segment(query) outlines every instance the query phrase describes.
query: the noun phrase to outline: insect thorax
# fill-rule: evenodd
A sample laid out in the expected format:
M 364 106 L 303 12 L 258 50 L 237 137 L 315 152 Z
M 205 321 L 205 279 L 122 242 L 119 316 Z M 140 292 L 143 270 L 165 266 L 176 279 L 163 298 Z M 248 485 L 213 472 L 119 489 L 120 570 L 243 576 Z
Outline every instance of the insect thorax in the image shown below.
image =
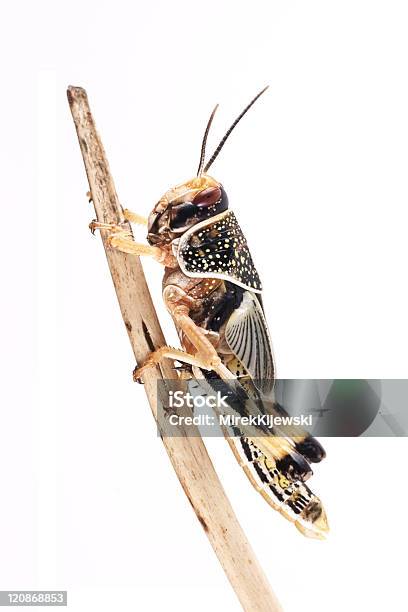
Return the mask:
M 260 278 L 256 269 L 245 237 L 232 211 L 226 211 L 218 215 L 195 225 L 181 236 L 177 252 L 177 259 L 183 273 L 191 277 L 221 278 L 249 290 L 260 293 L 262 289 Z

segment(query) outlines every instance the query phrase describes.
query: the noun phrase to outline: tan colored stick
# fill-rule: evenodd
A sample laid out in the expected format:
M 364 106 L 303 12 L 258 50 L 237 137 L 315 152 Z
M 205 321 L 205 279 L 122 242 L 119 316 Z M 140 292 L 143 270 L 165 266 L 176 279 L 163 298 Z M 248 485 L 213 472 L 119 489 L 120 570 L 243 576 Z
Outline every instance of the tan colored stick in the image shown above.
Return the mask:
M 197 431 L 182 429 L 179 437 L 162 436 L 163 442 L 182 487 L 245 611 L 256 612 L 278 612 L 282 610 L 240 526 L 211 462 L 201 437 L 188 435 Z M 102 237 L 109 266 L 122 314 L 137 363 L 142 363 L 151 350 L 164 345 L 165 341 L 150 295 L 139 258 L 116 251 L 105 244 L 106 233 L 102 232 Z M 95 126 L 85 89 L 70 86 L 67 91 L 68 99 L 75 125 L 88 179 L 97 218 L 106 223 L 123 223 L 123 215 L 103 147 Z M 157 419 L 157 379 L 176 379 L 172 362 L 165 362 L 160 368 L 152 369 L 144 375 L 145 389 L 153 414 Z

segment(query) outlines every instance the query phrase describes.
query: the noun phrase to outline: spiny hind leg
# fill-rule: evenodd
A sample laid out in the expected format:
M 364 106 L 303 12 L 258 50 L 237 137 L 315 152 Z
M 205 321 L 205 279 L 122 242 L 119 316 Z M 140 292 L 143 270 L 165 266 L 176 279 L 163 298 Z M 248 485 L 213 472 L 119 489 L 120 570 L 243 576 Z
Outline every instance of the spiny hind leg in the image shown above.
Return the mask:
M 202 368 L 207 369 L 206 366 L 200 358 L 181 349 L 177 349 L 169 346 L 163 346 L 150 354 L 144 364 L 140 367 L 135 368 L 133 372 L 133 380 L 136 382 L 142 382 L 143 375 L 148 369 L 157 365 L 165 358 Z
M 203 369 L 214 371 L 224 379 L 235 379 L 235 377 L 226 367 L 222 362 L 214 346 L 208 338 L 206 331 L 196 325 L 189 315 L 189 312 L 194 300 L 178 287 L 174 286 L 167 286 L 163 295 L 165 303 L 169 311 L 173 318 L 178 329 L 186 339 L 191 350 L 190 352 L 185 351 L 168 347 L 162 347 L 150 355 L 144 365 L 134 371 L 134 376 L 139 379 L 147 367 L 151 367 L 159 362 L 162 358 L 167 357 L 181 361 Z
M 163 296 L 167 307 L 174 320 L 177 327 L 188 341 L 194 351 L 194 353 L 200 360 L 204 369 L 211 370 L 215 372 L 224 379 L 235 379 L 235 377 L 222 362 L 218 354 L 214 345 L 210 340 L 208 331 L 198 326 L 189 315 L 192 300 L 184 291 L 177 287 L 168 286 Z

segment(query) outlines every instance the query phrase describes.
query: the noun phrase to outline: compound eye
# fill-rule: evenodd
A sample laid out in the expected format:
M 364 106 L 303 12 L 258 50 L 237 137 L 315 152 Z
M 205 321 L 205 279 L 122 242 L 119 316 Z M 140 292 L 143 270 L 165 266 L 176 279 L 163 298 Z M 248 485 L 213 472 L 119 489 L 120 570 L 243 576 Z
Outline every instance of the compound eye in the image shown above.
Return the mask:
M 192 202 L 200 208 L 209 207 L 214 205 L 220 200 L 221 196 L 221 189 L 218 187 L 210 187 L 198 193 Z
M 196 205 L 190 202 L 186 202 L 173 206 L 171 209 L 171 225 L 172 229 L 179 229 L 185 227 L 190 219 L 196 214 L 197 210 Z

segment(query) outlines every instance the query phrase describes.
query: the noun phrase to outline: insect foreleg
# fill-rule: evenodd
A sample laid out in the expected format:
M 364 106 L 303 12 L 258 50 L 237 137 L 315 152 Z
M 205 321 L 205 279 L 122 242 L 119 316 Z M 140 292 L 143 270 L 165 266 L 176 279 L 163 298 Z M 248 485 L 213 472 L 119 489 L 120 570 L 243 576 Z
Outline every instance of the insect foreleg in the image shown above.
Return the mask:
M 124 217 L 126 220 L 135 224 L 142 225 L 147 225 L 148 223 L 148 219 L 138 214 L 133 212 L 128 209 L 124 209 L 123 212 Z
M 92 221 L 89 226 L 93 234 L 97 230 L 105 230 L 110 232 L 106 240 L 107 244 L 111 247 L 116 249 L 122 252 L 139 256 L 150 256 L 163 265 L 174 265 L 174 256 L 158 247 L 138 243 L 134 241 L 132 234 L 125 230 L 120 225 L 102 223 L 97 221 Z

